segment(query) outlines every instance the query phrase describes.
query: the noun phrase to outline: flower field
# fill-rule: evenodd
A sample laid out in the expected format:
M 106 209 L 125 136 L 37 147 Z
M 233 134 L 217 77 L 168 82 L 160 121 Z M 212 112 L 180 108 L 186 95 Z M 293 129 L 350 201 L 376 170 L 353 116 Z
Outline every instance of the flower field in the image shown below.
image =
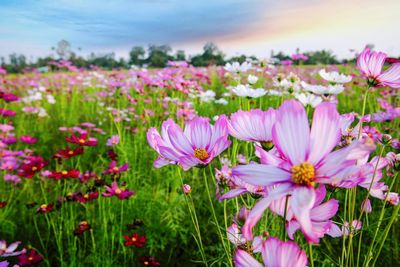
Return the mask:
M 271 267 L 300 266 L 400 266 L 399 171 L 400 63 L 386 61 L 386 54 L 365 49 L 358 57 L 357 64 L 314 66 L 273 65 L 262 62 L 227 63 L 224 67 L 193 67 L 184 62 L 170 62 L 168 67 L 161 69 L 138 69 L 106 71 L 100 69 L 82 70 L 65 62 L 49 73 L 8 74 L 1 69 L 0 82 L 0 266 L 267 266 Z

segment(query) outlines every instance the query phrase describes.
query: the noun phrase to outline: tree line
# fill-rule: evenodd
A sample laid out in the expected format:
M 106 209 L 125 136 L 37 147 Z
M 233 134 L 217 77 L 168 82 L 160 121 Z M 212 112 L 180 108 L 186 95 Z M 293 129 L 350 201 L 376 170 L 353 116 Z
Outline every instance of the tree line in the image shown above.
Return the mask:
M 86 57 L 77 54 L 71 47 L 68 41 L 63 40 L 58 42 L 57 46 L 51 49 L 55 51 L 56 55 L 40 57 L 33 61 L 28 62 L 25 55 L 13 53 L 9 56 L 7 61 L 5 57 L 0 57 L 0 66 L 9 73 L 18 73 L 35 69 L 46 68 L 53 67 L 52 63 L 58 60 L 67 60 L 73 65 L 79 68 L 89 68 L 96 66 L 104 69 L 129 68 L 133 65 L 139 67 L 161 68 L 166 66 L 169 61 L 186 61 L 194 66 L 224 65 L 228 62 L 237 61 L 241 63 L 247 60 L 257 60 L 256 56 L 249 56 L 243 55 L 227 58 L 225 54 L 212 42 L 206 43 L 203 47 L 202 53 L 191 56 L 187 56 L 184 50 L 177 50 L 175 53 L 169 45 L 150 45 L 146 48 L 142 46 L 135 46 L 130 50 L 128 59 L 122 58 L 117 59 L 115 53 L 107 53 L 99 54 L 91 53 Z M 331 51 L 324 50 L 301 53 L 305 56 L 303 59 L 294 59 L 293 55 L 289 55 L 282 52 L 276 53 L 272 51 L 270 57 L 280 61 L 291 61 L 290 63 L 295 65 L 300 64 L 308 65 L 323 64 L 334 64 L 343 63 L 343 61 L 339 61 Z M 300 52 L 296 51 L 297 55 Z

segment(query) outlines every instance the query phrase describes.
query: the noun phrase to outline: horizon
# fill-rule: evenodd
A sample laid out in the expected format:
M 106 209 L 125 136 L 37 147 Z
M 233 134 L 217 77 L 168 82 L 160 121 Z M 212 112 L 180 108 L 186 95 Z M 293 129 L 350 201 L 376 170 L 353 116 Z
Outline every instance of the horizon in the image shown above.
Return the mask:
M 299 48 L 301 52 L 320 50 L 330 50 L 340 59 L 353 57 L 355 51 L 360 51 L 368 44 L 373 44 L 376 50 L 381 50 L 392 56 L 400 55 L 400 35 L 393 34 L 400 20 L 396 13 L 400 8 L 400 1 L 393 0 L 379 1 L 372 0 L 362 1 L 358 0 L 349 2 L 342 0 L 327 1 L 307 0 L 277 2 L 269 0 L 229 0 L 217 3 L 210 1 L 193 1 L 189 3 L 176 0 L 163 1 L 159 0 L 146 1 L 140 0 L 132 1 L 118 0 L 99 3 L 93 0 L 84 2 L 63 0 L 55 2 L 48 0 L 36 1 L 28 0 L 23 3 L 9 0 L 4 0 L 0 9 L 0 55 L 6 57 L 13 52 L 26 55 L 28 60 L 54 54 L 50 47 L 55 47 L 58 41 L 64 39 L 70 42 L 74 52 L 85 57 L 92 53 L 108 53 L 115 52 L 117 58 L 127 58 L 130 48 L 138 45 L 146 47 L 150 44 L 160 45 L 165 44 L 170 45 L 174 51 L 183 49 L 188 56 L 201 53 L 203 45 L 211 40 L 228 56 L 244 55 L 262 58 L 269 57 L 271 50 L 292 54 Z

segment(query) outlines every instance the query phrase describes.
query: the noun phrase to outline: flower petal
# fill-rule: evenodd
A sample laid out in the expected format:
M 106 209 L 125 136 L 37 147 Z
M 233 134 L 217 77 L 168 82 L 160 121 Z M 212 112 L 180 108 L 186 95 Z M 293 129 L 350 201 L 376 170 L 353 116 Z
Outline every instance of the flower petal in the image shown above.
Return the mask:
M 314 112 L 311 132 L 310 137 L 310 154 L 308 158 L 308 162 L 312 163 L 313 165 L 317 165 L 319 161 L 325 157 L 337 145 L 341 138 L 341 134 L 339 124 L 339 115 L 334 104 L 325 102 L 317 106 Z
M 315 201 L 315 193 L 314 188 L 311 188 L 302 186 L 294 189 L 291 199 L 290 205 L 296 219 L 300 225 L 302 231 L 306 238 L 309 242 L 318 243 L 318 238 L 313 231 L 312 226 L 310 213 Z
M 292 185 L 287 183 L 285 184 L 281 184 L 277 187 L 271 190 L 268 195 L 264 198 L 258 201 L 249 214 L 247 218 L 245 223 L 242 228 L 242 233 L 244 237 L 248 240 L 253 240 L 252 229 L 257 223 L 261 218 L 263 216 L 264 212 L 268 207 L 272 201 L 284 196 L 292 189 Z
M 271 165 L 257 164 L 250 164 L 248 165 L 242 165 L 236 166 L 232 168 L 232 175 L 237 177 L 245 182 L 253 185 L 262 186 L 267 186 L 275 184 L 281 182 L 286 182 L 290 181 L 291 177 L 290 173 L 286 171 Z
M 256 260 L 250 255 L 246 252 L 244 250 L 238 249 L 236 253 L 234 261 L 235 261 L 235 266 L 238 267 L 263 267 L 261 263 L 260 263 Z
M 309 148 L 310 130 L 307 115 L 302 104 L 293 100 L 287 100 L 282 104 L 277 113 L 277 120 L 273 128 L 272 134 L 273 142 L 280 153 L 294 165 L 300 164 L 306 160 Z
M 339 206 L 339 202 L 335 199 L 330 199 L 330 200 L 318 206 L 313 208 L 310 213 L 310 215 L 313 221 L 317 221 L 320 222 L 331 219 L 337 213 Z

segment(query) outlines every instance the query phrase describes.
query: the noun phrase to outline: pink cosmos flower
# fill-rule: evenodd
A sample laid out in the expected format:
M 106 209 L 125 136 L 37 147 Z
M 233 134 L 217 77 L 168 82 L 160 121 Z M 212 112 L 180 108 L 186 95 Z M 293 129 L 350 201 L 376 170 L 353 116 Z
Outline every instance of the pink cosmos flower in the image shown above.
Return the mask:
M 300 247 L 295 243 L 291 241 L 282 241 L 274 237 L 272 237 L 262 242 L 261 252 L 263 261 L 265 266 L 280 267 L 303 267 L 307 266 L 308 260 L 305 251 L 300 249 Z M 264 265 L 261 264 L 249 254 L 245 250 L 238 249 L 234 259 L 236 267 L 261 267 Z
M 0 108 L 0 115 L 4 117 L 12 117 L 16 115 L 16 112 L 12 110 L 8 110 L 3 108 Z
M 184 193 L 185 194 L 189 194 L 191 191 L 191 186 L 187 184 L 184 184 L 182 187 L 182 189 Z
M 185 171 L 197 165 L 208 165 L 211 161 L 228 147 L 232 144 L 228 139 L 228 123 L 225 115 L 219 117 L 214 126 L 210 124 L 208 118 L 198 117 L 189 122 L 187 122 L 184 131 L 170 118 L 162 123 L 161 136 L 155 128 L 150 128 L 147 133 L 147 139 L 151 147 L 158 152 L 159 156 L 154 162 L 154 167 L 159 168 L 169 164 L 179 164 Z
M 113 160 L 109 165 L 108 170 L 102 173 L 105 174 L 110 174 L 115 175 L 119 173 L 123 172 L 127 170 L 129 166 L 128 163 L 126 163 L 120 167 L 116 166 L 116 161 Z
M 348 236 L 349 234 L 350 233 L 354 235 L 357 231 L 361 230 L 362 226 L 362 222 L 357 220 L 354 220 L 350 223 L 346 221 L 346 223 L 345 221 L 341 228 L 335 224 L 332 224 L 331 228 L 327 234 L 333 237 Z
M 120 140 L 119 135 L 113 135 L 109 140 L 108 138 L 106 145 L 109 146 L 114 146 L 118 144 Z
M 3 157 L 1 161 L 0 162 L 1 163 L 0 168 L 2 170 L 12 171 L 18 168 L 19 166 L 17 158 L 12 156 L 6 156 L 8 157 Z
M 339 115 L 334 104 L 328 103 L 323 103 L 317 106 L 314 114 L 311 132 L 304 107 L 298 101 L 290 100 L 284 102 L 277 112 L 277 120 L 272 130 L 272 141 L 276 149 L 276 154 L 260 150 L 264 164 L 253 164 L 236 166 L 232 170 L 233 175 L 247 183 L 259 186 L 274 186 L 263 199 L 258 202 L 250 213 L 243 228 L 243 235 L 248 239 L 252 239 L 252 229 L 262 216 L 264 211 L 272 201 L 291 193 L 290 206 L 302 231 L 309 242 L 318 242 L 318 237 L 313 230 L 310 212 L 316 201 L 315 183 L 319 183 L 335 185 L 352 174 L 359 172 L 359 168 L 356 165 L 357 160 L 365 158 L 376 147 L 366 142 L 355 141 L 348 146 L 332 152 L 341 139 L 341 133 L 339 125 Z
M 392 192 L 388 192 L 387 195 L 387 201 L 391 204 L 397 206 L 399 204 L 400 198 L 398 194 L 399 193 Z
M 105 197 L 109 197 L 116 196 L 121 200 L 126 199 L 135 194 L 136 193 L 125 188 L 120 188 L 116 182 L 111 183 L 111 187 L 107 186 L 105 186 L 106 192 L 101 194 Z
M 368 79 L 367 81 L 370 86 L 380 87 L 387 86 L 394 88 L 400 88 L 400 63 L 396 63 L 391 66 L 388 70 L 382 71 L 383 66 L 387 57 L 387 54 L 380 52 L 375 52 L 366 47 L 358 57 L 357 61 L 357 65 L 360 70 L 364 76 Z
M 364 199 L 361 205 L 361 210 L 366 213 L 370 213 L 372 212 L 372 208 L 371 203 L 369 199 L 369 198 L 365 200 Z
M 8 174 L 7 174 L 4 175 L 4 180 L 9 182 L 13 182 L 15 186 L 17 184 L 22 180 L 16 175 Z
M 0 99 L 1 97 L 4 101 L 9 102 L 14 102 L 19 100 L 19 97 L 11 93 L 6 93 L 0 92 Z
M 80 146 L 96 146 L 98 142 L 96 138 L 90 137 L 88 137 L 87 133 L 83 132 L 85 133 L 81 133 L 79 136 L 73 135 L 70 136 L 65 138 L 67 142 L 77 144 Z
M 241 140 L 248 141 L 264 143 L 271 142 L 272 140 L 272 128 L 276 118 L 276 111 L 271 108 L 267 111 L 263 111 L 259 109 L 255 109 L 248 111 L 244 111 L 240 110 L 236 112 L 231 115 L 231 119 L 228 125 L 229 129 L 229 133 L 233 136 Z
M 35 144 L 37 141 L 37 139 L 31 136 L 27 135 L 23 136 L 20 136 L 21 143 L 22 142 L 28 144 Z
M 20 251 L 15 251 L 21 242 L 18 241 L 13 243 L 8 246 L 5 240 L 0 240 L 0 257 L 8 257 L 20 255 L 20 254 L 25 253 L 25 249 L 24 249 Z

